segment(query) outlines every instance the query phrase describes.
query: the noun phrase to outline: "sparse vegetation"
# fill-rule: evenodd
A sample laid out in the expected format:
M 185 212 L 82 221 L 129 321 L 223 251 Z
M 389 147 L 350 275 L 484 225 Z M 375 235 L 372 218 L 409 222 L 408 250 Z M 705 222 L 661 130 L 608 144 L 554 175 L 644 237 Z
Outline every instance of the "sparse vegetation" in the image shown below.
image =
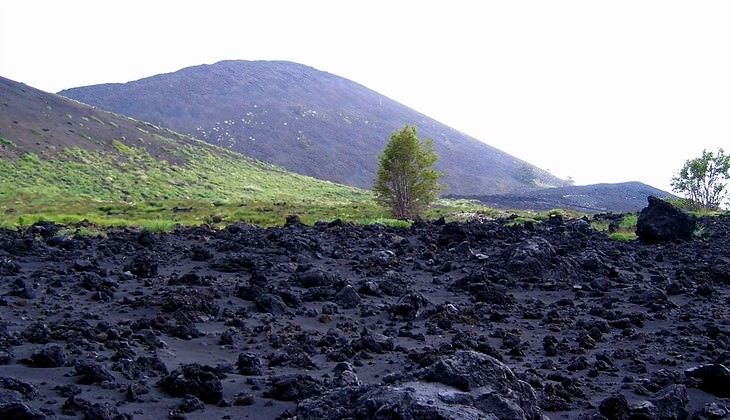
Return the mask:
M 621 241 L 623 242 L 635 240 L 637 237 L 635 233 L 629 232 L 614 232 L 610 234 L 609 235 L 609 239 L 616 241 Z
M 9 139 L 5 138 L 7 137 L 0 136 L 0 144 L 9 146 L 14 147 L 16 147 L 15 143 Z
M 102 120 L 97 117 L 92 115 L 93 116 L 89 116 L 88 118 L 98 123 L 103 125 L 105 124 Z
M 118 152 L 126 155 L 130 155 L 134 154 L 133 150 L 128 146 L 119 140 L 114 139 L 116 140 L 112 140 L 112 145 Z
M 509 226 L 519 226 L 523 227 L 527 224 L 537 224 L 542 223 L 554 217 L 558 217 L 564 219 L 578 219 L 585 216 L 573 210 L 555 209 L 541 212 L 529 211 L 513 211 L 508 215 L 499 215 L 500 217 L 504 217 L 511 220 L 506 224 Z
M 528 186 L 535 186 L 536 174 L 534 168 L 530 165 L 526 164 L 522 164 L 517 171 L 515 178 L 522 183 Z
M 627 241 L 637 239 L 636 230 L 636 226 L 638 218 L 638 214 L 634 213 L 629 213 L 627 214 L 619 215 L 621 219 L 610 219 L 602 218 L 598 219 L 594 218 L 591 223 L 592 227 L 597 230 L 603 232 L 607 232 L 609 238 L 618 241 Z
M 635 231 L 638 218 L 638 214 L 632 213 L 631 214 L 627 214 L 623 216 L 623 217 L 619 223 L 619 230 Z
M 65 228 L 59 230 L 58 234 L 79 237 L 107 237 L 108 233 L 106 230 L 90 224 L 81 222 L 83 223 L 67 223 Z
M 362 222 L 364 224 L 377 224 L 385 226 L 403 228 L 408 228 L 412 225 L 412 221 L 394 219 L 382 218 L 375 219 L 363 219 Z

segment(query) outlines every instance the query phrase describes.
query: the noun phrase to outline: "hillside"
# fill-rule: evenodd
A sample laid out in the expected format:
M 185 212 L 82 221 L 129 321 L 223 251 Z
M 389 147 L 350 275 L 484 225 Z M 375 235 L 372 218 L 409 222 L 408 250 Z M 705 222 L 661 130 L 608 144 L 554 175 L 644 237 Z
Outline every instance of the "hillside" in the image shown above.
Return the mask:
M 63 90 L 60 94 L 79 101 L 175 130 L 243 154 L 282 166 L 296 172 L 317 178 L 368 189 L 372 186 L 378 163 L 377 157 L 392 133 L 407 124 L 416 124 L 420 138 L 431 138 L 440 157 L 436 168 L 446 171 L 447 192 L 453 194 L 490 194 L 525 191 L 536 188 L 563 185 L 562 180 L 517 158 L 479 141 L 350 80 L 300 64 L 276 61 L 225 61 L 210 65 L 200 65 L 123 84 L 104 84 Z M 526 167 L 536 182 L 525 181 Z
M 570 209 L 587 213 L 612 212 L 638 212 L 647 205 L 647 196 L 678 198 L 669 193 L 639 182 L 626 182 L 613 184 L 597 184 L 582 186 L 571 186 L 543 189 L 519 193 L 491 195 L 453 196 L 451 198 L 464 198 L 477 200 L 490 207 L 505 209 L 546 211 L 553 209 Z
M 266 217 L 275 217 L 277 223 L 282 222 L 289 208 L 299 203 L 311 203 L 312 217 L 341 214 L 340 208 L 355 204 L 361 206 L 371 202 L 368 192 L 292 173 L 281 168 L 148 123 L 98 109 L 58 95 L 47 93 L 8 79 L 0 79 L 0 223 L 44 213 L 50 216 L 97 213 L 106 219 L 163 217 L 193 221 L 215 216 L 225 206 L 231 207 L 225 212 L 238 214 L 237 220 L 261 222 Z

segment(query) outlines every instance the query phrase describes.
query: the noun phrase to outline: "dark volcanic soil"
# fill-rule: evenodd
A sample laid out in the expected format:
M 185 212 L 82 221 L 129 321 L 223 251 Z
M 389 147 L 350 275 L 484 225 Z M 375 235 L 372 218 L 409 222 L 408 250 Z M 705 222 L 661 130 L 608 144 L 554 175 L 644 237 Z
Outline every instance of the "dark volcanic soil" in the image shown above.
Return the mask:
M 601 418 L 722 418 L 730 405 L 730 216 L 699 220 L 702 235 L 689 241 L 654 244 L 612 242 L 583 220 L 552 219 L 542 224 L 511 228 L 502 221 L 481 220 L 463 224 L 417 223 L 409 230 L 338 223 L 263 228 L 235 224 L 224 229 L 184 228 L 169 234 L 151 234 L 130 229 L 112 230 L 98 238 L 58 235 L 58 226 L 42 224 L 18 232 L 0 231 L 0 417 L 5 418 L 302 418 Z

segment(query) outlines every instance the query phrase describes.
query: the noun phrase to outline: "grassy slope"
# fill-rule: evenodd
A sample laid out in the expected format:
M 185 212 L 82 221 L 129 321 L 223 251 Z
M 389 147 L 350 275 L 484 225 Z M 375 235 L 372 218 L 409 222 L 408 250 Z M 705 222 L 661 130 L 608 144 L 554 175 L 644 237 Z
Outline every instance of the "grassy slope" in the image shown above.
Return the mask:
M 270 225 L 283 223 L 287 215 L 297 213 L 306 223 L 318 220 L 380 218 L 385 213 L 374 205 L 370 192 L 291 173 L 278 167 L 139 121 L 91 107 L 5 79 L 0 78 L 0 181 L 0 226 L 26 224 L 42 219 L 64 222 L 87 220 L 102 224 L 143 224 L 161 220 L 192 224 L 204 223 L 213 220 L 240 221 Z
M 103 224 L 143 224 L 148 220 L 167 219 L 189 224 L 203 223 L 218 218 L 228 221 L 242 221 L 265 224 L 280 224 L 289 213 L 300 213 L 305 221 L 338 217 L 379 217 L 382 212 L 372 204 L 369 192 L 320 181 L 291 173 L 261 162 L 252 161 L 231 153 L 223 157 L 191 148 L 196 157 L 183 166 L 155 160 L 141 148 L 127 148 L 125 161 L 101 152 L 92 152 L 76 148 L 65 149 L 49 160 L 31 153 L 13 161 L 0 161 L 0 224 L 29 223 L 41 218 L 65 222 L 86 219 Z

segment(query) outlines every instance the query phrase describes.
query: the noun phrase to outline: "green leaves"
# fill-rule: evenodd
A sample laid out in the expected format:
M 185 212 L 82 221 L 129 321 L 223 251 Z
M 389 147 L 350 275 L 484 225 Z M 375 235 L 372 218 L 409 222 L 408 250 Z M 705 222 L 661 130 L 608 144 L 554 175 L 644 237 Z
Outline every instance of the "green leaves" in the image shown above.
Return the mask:
M 411 219 L 420 217 L 421 213 L 433 202 L 437 199 L 442 188 L 437 181 L 444 175 L 431 168 L 439 157 L 433 150 L 433 141 L 429 139 L 424 141 L 419 140 L 417 136 L 416 127 L 407 125 L 402 129 L 392 134 L 389 142 L 379 157 L 380 163 L 374 187 L 376 201 L 387 208 L 396 219 Z
M 694 210 L 717 210 L 727 194 L 725 181 L 730 179 L 730 156 L 726 155 L 721 147 L 716 153 L 703 151 L 701 157 L 688 160 L 671 182 L 672 187 L 674 192 L 681 193 L 690 201 Z

